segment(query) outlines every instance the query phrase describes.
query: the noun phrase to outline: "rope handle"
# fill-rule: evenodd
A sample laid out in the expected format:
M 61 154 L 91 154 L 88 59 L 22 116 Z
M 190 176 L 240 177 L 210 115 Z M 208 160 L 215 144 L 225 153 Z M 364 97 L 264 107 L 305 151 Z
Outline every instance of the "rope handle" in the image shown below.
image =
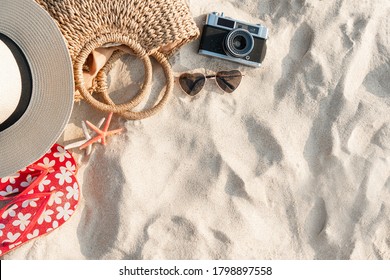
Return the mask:
M 143 119 L 151 116 L 155 114 L 161 110 L 167 102 L 173 90 L 174 82 L 173 72 L 170 64 L 167 58 L 161 53 L 157 51 L 150 55 L 160 64 L 163 69 L 166 80 L 166 86 L 165 91 L 163 95 L 159 101 L 151 108 L 142 111 L 136 112 L 130 110 L 134 107 L 128 106 L 126 110 L 118 112 L 119 115 L 127 119 L 134 120 Z M 102 72 L 98 74 L 97 85 L 98 91 L 106 104 L 113 106 L 118 106 L 113 101 L 109 95 L 107 89 L 107 75 L 110 69 L 110 65 L 106 64 L 100 71 Z M 137 101 L 136 106 L 141 101 L 143 96 L 138 95 L 134 97 L 133 101 Z
M 118 114 L 123 117 L 130 120 L 136 120 L 149 117 L 157 113 L 167 102 L 173 90 L 174 81 L 172 68 L 166 56 L 156 50 L 149 55 L 142 46 L 130 38 L 115 34 L 108 34 L 90 42 L 84 46 L 76 60 L 74 66 L 74 71 L 76 87 L 87 103 L 99 110 L 106 112 L 112 112 Z M 108 93 L 107 79 L 107 75 L 112 66 L 113 62 L 126 52 L 121 51 L 115 52 L 103 68 L 98 73 L 96 78 L 97 86 L 95 92 L 99 93 L 102 97 L 104 102 L 99 101 L 93 97 L 91 92 L 86 88 L 83 75 L 83 66 L 88 56 L 96 47 L 103 45 L 108 42 L 113 42 L 125 45 L 131 49 L 135 55 L 143 61 L 145 73 L 144 82 L 139 92 L 129 101 L 125 103 L 117 104 L 113 102 Z M 165 92 L 159 101 L 151 108 L 138 112 L 130 111 L 135 107 L 150 93 L 152 80 L 152 67 L 150 55 L 162 66 L 167 82 Z

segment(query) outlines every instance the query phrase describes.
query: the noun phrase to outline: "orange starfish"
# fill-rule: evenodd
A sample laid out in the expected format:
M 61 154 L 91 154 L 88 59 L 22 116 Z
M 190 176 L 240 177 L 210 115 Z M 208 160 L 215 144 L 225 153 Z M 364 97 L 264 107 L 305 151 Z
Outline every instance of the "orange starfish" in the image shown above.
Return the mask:
M 94 143 L 99 141 L 100 140 L 103 145 L 106 145 L 106 137 L 109 136 L 120 133 L 124 130 L 123 129 L 119 129 L 108 131 L 109 124 L 110 124 L 113 113 L 111 112 L 108 116 L 105 124 L 103 130 L 101 130 L 97 127 L 88 121 L 86 121 L 87 125 L 98 134 L 94 137 L 81 146 L 80 145 L 80 150 L 85 148 Z

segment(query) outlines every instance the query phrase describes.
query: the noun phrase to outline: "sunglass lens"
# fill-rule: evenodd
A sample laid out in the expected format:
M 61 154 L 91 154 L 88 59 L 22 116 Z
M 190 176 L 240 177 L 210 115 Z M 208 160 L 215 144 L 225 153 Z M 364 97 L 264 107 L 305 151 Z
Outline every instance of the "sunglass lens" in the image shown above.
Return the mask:
M 236 70 L 233 70 L 229 71 L 221 71 L 216 74 L 216 81 L 220 88 L 224 91 L 228 93 L 230 93 L 237 89 L 241 81 L 242 77 L 242 75 L 240 71 Z
M 197 73 L 193 74 L 185 73 L 179 77 L 179 81 L 180 85 L 184 92 L 191 96 L 194 96 L 201 91 L 205 83 L 206 78 L 203 74 Z

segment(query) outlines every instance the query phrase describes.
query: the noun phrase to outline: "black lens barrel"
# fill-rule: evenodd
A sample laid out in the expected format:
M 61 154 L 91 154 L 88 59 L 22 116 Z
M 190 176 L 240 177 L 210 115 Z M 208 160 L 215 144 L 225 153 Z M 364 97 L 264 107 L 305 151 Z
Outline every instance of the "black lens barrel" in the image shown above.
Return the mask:
M 225 38 L 224 47 L 225 51 L 229 54 L 234 57 L 244 57 L 248 55 L 253 50 L 254 44 L 254 40 L 252 36 L 247 30 L 243 29 L 234 29 L 227 34 Z

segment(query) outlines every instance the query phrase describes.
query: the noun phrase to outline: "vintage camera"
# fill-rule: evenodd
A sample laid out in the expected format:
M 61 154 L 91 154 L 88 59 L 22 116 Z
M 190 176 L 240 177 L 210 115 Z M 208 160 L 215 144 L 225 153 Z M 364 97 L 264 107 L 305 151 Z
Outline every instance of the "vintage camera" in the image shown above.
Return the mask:
M 250 24 L 230 18 L 224 17 L 223 12 L 220 16 L 216 11 L 207 15 L 206 23 L 204 26 L 199 48 L 199 54 L 207 55 L 224 59 L 250 66 L 255 67 L 260 67 L 266 53 L 266 41 L 268 38 L 268 28 L 259 24 Z

